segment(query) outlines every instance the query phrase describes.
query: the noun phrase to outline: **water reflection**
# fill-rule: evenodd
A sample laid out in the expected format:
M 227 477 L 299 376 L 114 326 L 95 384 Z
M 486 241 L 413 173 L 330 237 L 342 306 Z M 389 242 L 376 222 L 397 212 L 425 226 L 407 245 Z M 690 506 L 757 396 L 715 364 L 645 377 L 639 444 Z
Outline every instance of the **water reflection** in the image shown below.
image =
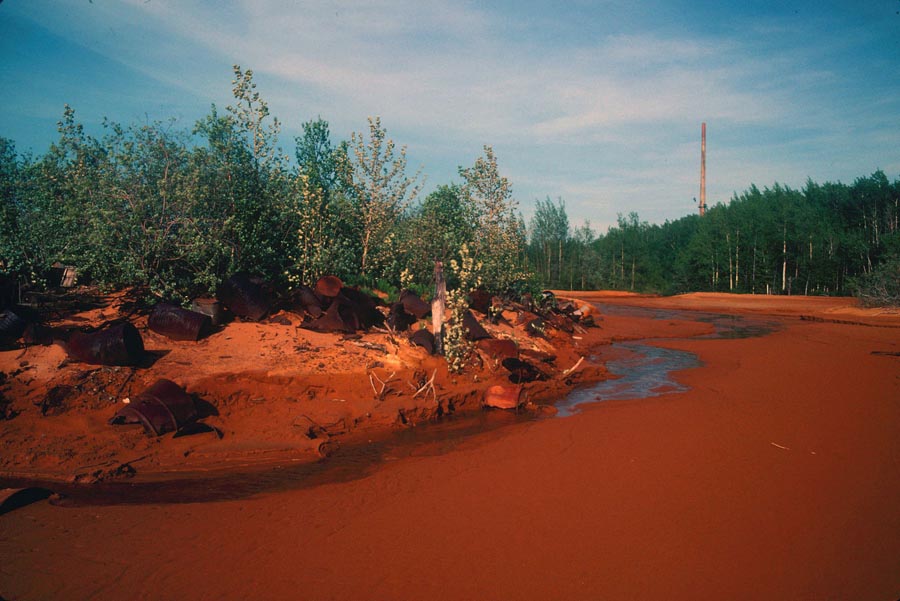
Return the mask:
M 663 394 L 686 391 L 688 388 L 673 378 L 672 372 L 697 367 L 702 364 L 694 353 L 629 342 L 614 344 L 611 350 L 622 357 L 606 361 L 607 368 L 616 378 L 600 382 L 587 388 L 576 390 L 569 394 L 566 399 L 556 403 L 559 417 L 566 417 L 578 412 L 583 404 L 607 400 L 622 400 L 654 397 Z

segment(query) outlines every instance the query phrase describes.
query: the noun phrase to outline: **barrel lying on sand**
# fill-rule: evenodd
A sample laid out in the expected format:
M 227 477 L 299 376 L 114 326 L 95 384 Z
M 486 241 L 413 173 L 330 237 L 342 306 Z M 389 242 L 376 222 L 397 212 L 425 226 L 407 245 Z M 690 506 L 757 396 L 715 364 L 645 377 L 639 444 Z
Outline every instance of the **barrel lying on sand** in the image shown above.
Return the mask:
M 155 332 L 174 340 L 189 341 L 196 341 L 211 331 L 212 323 L 210 316 L 166 303 L 158 303 L 148 319 L 148 327 Z
M 237 273 L 224 282 L 217 290 L 217 298 L 234 314 L 243 318 L 258 321 L 266 315 L 271 308 L 271 299 L 259 280 L 244 273 Z
M 144 357 L 144 347 L 142 338 L 135 326 L 127 322 L 122 322 L 110 326 L 98 331 L 88 333 L 82 332 L 75 332 L 70 335 L 67 345 L 67 353 L 70 359 L 86 363 L 98 365 L 114 365 L 122 366 L 139 364 Z
M 109 420 L 109 424 L 131 424 L 140 423 L 148 434 L 158 436 L 171 431 L 178 431 L 198 418 L 198 413 L 193 398 L 180 386 L 170 380 L 161 379 L 142 392 L 127 405 L 121 409 Z

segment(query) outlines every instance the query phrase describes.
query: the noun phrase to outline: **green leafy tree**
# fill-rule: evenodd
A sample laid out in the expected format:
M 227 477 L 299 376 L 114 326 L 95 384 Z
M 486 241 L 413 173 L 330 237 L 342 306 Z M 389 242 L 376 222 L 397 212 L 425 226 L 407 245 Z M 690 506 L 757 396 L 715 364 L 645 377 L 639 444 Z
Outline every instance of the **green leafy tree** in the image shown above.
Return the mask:
M 434 261 L 461 260 L 460 249 L 465 245 L 469 247 L 474 244 L 477 230 L 476 214 L 471 201 L 462 193 L 462 189 L 456 184 L 439 186 L 437 190 L 429 194 L 422 203 L 413 209 L 404 223 L 403 234 L 406 257 L 405 263 L 414 283 L 423 288 L 429 285 L 433 277 Z M 448 284 L 452 287 L 458 284 L 454 278 L 454 274 L 450 271 Z
M 535 213 L 532 218 L 530 231 L 532 254 L 537 273 L 541 276 L 545 285 L 552 287 L 560 287 L 562 283 L 562 274 L 564 262 L 564 251 L 569 235 L 569 224 L 564 201 L 560 198 L 555 205 L 548 196 L 545 201 L 537 200 Z
M 291 183 L 297 217 L 296 245 L 290 254 L 292 265 L 288 274 L 292 285 L 312 282 L 326 274 L 338 275 L 346 279 L 356 268 L 356 224 L 352 205 L 348 196 L 350 176 L 350 166 L 347 154 L 348 146 L 345 141 L 336 147 L 331 142 L 328 123 L 320 118 L 303 124 L 303 136 L 296 138 L 297 172 Z
M 398 225 L 405 210 L 419 192 L 418 172 L 411 178 L 406 175 L 407 158 L 405 145 L 398 150 L 383 128 L 379 117 L 370 117 L 368 138 L 361 133 L 352 133 L 350 143 L 352 151 L 351 161 L 352 177 L 349 183 L 353 193 L 353 199 L 359 224 L 360 248 L 360 273 L 363 278 L 383 275 L 398 251 Z
M 526 282 L 528 277 L 523 266 L 523 253 L 525 246 L 525 233 L 517 212 L 517 202 L 513 199 L 510 182 L 499 173 L 497 161 L 491 146 L 484 146 L 484 156 L 478 157 L 472 167 L 459 169 L 459 173 L 464 181 L 463 193 L 474 208 L 478 234 L 474 244 L 473 257 L 482 263 L 481 281 L 487 289 L 506 294 Z

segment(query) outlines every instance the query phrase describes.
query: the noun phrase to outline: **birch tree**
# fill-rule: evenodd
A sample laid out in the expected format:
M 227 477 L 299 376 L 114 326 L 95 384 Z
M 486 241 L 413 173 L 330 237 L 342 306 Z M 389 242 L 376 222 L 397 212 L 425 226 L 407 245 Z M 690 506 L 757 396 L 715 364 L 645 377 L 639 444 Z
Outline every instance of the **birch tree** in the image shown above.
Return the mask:
M 474 257 L 482 263 L 482 283 L 493 291 L 504 293 L 526 277 L 520 263 L 520 256 L 524 246 L 524 237 L 517 211 L 517 204 L 512 195 L 512 188 L 507 178 L 500 175 L 492 147 L 485 145 L 484 156 L 478 158 L 472 167 L 458 169 L 464 181 L 463 192 L 473 204 L 479 234 L 475 242 Z
M 401 216 L 420 191 L 419 171 L 411 178 L 406 175 L 407 158 L 405 145 L 397 149 L 393 140 L 388 138 L 379 117 L 368 117 L 369 126 L 368 139 L 364 134 L 355 132 L 351 136 L 351 186 L 360 227 L 360 272 L 363 277 L 369 276 L 384 268 L 395 251 L 397 234 L 396 229 Z

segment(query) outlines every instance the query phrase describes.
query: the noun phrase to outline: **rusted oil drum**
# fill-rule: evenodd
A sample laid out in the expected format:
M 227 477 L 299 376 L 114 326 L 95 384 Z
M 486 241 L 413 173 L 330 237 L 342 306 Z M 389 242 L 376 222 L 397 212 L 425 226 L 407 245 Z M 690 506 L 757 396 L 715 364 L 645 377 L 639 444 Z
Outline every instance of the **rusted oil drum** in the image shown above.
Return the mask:
M 316 318 L 322 315 L 323 311 L 323 306 L 319 298 L 312 289 L 304 285 L 302 285 L 293 292 L 292 297 L 311 317 Z
M 267 314 L 271 307 L 271 301 L 267 292 L 257 280 L 244 273 L 239 273 L 233 275 L 220 286 L 217 291 L 217 297 L 231 312 L 240 317 L 255 321 L 259 320 Z
M 331 298 L 336 297 L 340 292 L 343 286 L 343 282 L 336 276 L 327 275 L 320 278 L 315 285 L 315 292 L 324 297 Z
M 344 321 L 354 329 L 366 330 L 371 327 L 382 326 L 384 322 L 384 315 L 377 309 L 379 301 L 375 298 L 355 288 L 344 287 L 334 301 L 339 304 L 339 311 Z
M 7 310 L 0 313 L 0 339 L 4 339 L 10 341 L 14 341 L 21 337 L 25 330 L 28 322 L 17 314 L 10 310 Z
M 403 306 L 404 310 L 418 319 L 424 318 L 431 310 L 431 305 L 425 302 L 416 294 L 409 290 L 405 290 L 400 294 L 399 301 Z
M 513 340 L 507 339 L 498 339 L 488 338 L 477 341 L 476 346 L 483 351 L 490 357 L 495 360 L 502 360 L 508 358 L 513 358 L 518 357 L 518 346 Z
M 495 385 L 487 389 L 484 394 L 483 405 L 494 408 L 503 409 L 516 409 L 520 404 L 520 399 L 522 390 L 522 386 L 513 386 Z
M 136 365 L 144 358 L 144 347 L 142 338 L 135 326 L 127 322 L 123 322 L 108 327 L 99 331 L 89 333 L 79 332 L 72 333 L 68 340 L 67 349 L 68 356 L 73 360 L 96 365 Z
M 148 327 L 153 331 L 174 340 L 187 341 L 197 341 L 211 330 L 212 322 L 208 315 L 188 310 L 166 303 L 158 303 L 148 319 Z
M 192 311 L 206 315 L 210 317 L 211 325 L 218 326 L 223 323 L 223 310 L 222 305 L 217 299 L 205 297 L 201 297 L 193 300 L 191 306 Z
M 398 332 L 406 331 L 410 326 L 416 322 L 416 316 L 406 312 L 402 303 L 397 302 L 391 305 L 389 314 L 386 321 L 389 326 Z
M 467 310 L 463 318 L 463 328 L 465 332 L 466 338 L 472 341 L 476 341 L 488 338 L 491 338 L 491 336 L 470 311 Z
M 320 316 L 310 321 L 305 321 L 301 326 L 302 328 L 320 332 L 333 332 L 352 333 L 353 329 L 344 321 L 339 312 L 339 303 L 333 302 L 329 308 Z
M 469 303 L 469 307 L 482 313 L 483 314 L 487 314 L 491 308 L 492 300 L 492 295 L 483 289 L 475 289 L 470 292 L 467 298 Z
M 434 336 L 428 329 L 419 329 L 410 335 L 409 339 L 412 344 L 423 348 L 427 350 L 429 354 L 434 354 L 435 340 Z
M 186 393 L 185 389 L 168 379 L 160 379 L 142 392 L 127 405 L 121 409 L 109 420 L 109 424 L 127 424 L 140 423 L 148 434 L 158 436 L 171 431 L 177 431 L 197 419 L 198 413 L 192 397 Z

